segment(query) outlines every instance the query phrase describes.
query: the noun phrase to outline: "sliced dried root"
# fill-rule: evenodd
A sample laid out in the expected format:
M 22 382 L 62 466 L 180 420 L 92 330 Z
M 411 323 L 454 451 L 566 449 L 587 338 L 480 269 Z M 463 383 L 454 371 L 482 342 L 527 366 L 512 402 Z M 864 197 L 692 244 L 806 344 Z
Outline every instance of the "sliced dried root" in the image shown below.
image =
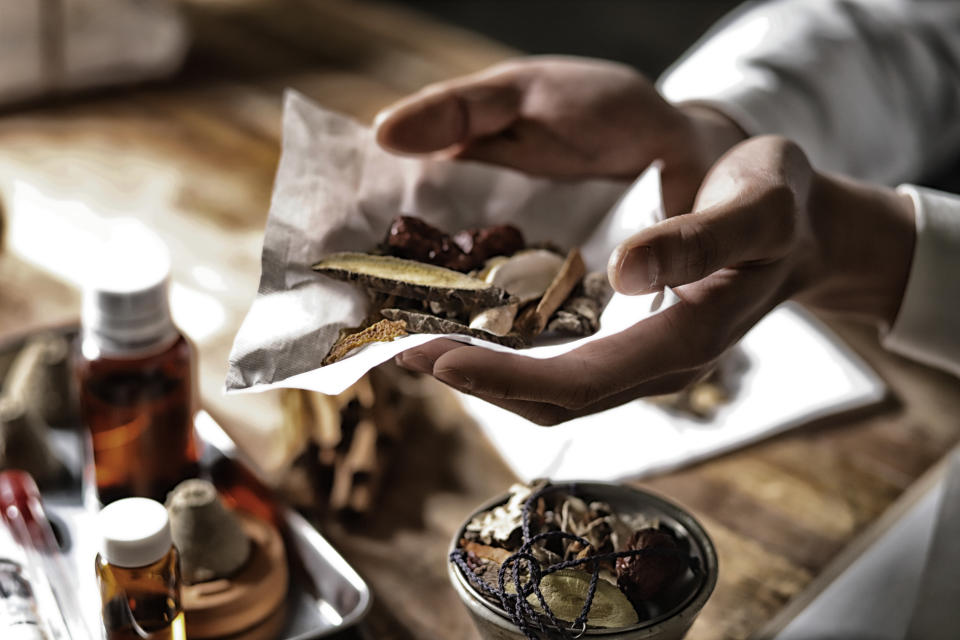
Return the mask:
M 312 266 L 313 270 L 333 278 L 348 281 L 354 281 L 369 289 L 382 293 L 420 300 L 447 302 L 454 301 L 465 307 L 481 306 L 486 307 L 499 306 L 511 301 L 511 297 L 506 291 L 487 282 L 447 268 L 407 259 L 369 254 L 345 252 L 330 255 Z
M 443 334 L 459 334 L 468 335 L 514 348 L 520 348 L 530 345 L 524 337 L 514 333 L 501 336 L 479 329 L 474 329 L 457 321 L 439 317 L 424 313 L 400 309 L 382 309 L 381 314 L 387 318 L 404 322 L 407 329 L 410 333 Z
M 375 342 L 389 342 L 408 333 L 406 323 L 402 320 L 383 319 L 358 332 L 343 336 L 333 345 L 322 364 L 327 365 L 339 361 L 351 351 L 362 346 Z

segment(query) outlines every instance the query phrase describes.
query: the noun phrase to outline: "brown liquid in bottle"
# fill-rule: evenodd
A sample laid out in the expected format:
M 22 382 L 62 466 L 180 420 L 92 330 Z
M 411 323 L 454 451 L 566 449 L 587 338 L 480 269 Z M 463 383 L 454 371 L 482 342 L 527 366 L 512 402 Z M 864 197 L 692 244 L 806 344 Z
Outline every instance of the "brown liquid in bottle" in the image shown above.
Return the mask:
M 175 548 L 171 548 L 170 552 L 160 560 L 148 566 L 135 568 L 114 567 L 98 555 L 95 569 L 100 583 L 102 609 L 102 618 L 107 640 L 185 640 L 184 616 L 179 595 L 179 579 L 178 554 Z
M 100 355 L 82 347 L 77 363 L 82 418 L 92 437 L 97 491 L 101 502 L 107 504 L 122 498 L 134 496 L 147 497 L 163 502 L 168 492 L 183 479 L 197 475 L 198 456 L 193 437 L 193 421 L 195 409 L 193 378 L 193 348 L 181 334 L 170 344 L 144 354 L 133 354 L 128 357 Z

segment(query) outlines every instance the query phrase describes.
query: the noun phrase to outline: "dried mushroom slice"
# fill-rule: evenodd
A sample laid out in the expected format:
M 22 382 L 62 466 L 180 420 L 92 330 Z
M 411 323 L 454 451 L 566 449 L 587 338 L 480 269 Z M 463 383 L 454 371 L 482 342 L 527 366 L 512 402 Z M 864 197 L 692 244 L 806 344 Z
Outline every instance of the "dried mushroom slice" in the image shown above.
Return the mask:
M 344 252 L 330 255 L 312 266 L 315 271 L 337 279 L 357 282 L 370 290 L 412 299 L 444 302 L 454 300 L 466 307 L 491 307 L 500 306 L 512 301 L 511 296 L 505 291 L 484 281 L 450 269 L 416 261 L 389 256 Z
M 565 569 L 543 576 L 539 586 L 546 603 L 557 618 L 569 622 L 575 621 L 580 614 L 586 599 L 592 574 L 580 570 Z M 615 586 L 600 578 L 597 583 L 597 587 L 587 619 L 587 624 L 594 627 L 611 628 L 624 628 L 638 623 L 639 619 L 636 611 L 626 596 Z M 536 610 L 541 610 L 541 606 L 536 594 L 531 594 L 527 599 Z
M 361 331 L 343 336 L 334 344 L 323 361 L 323 366 L 339 361 L 351 351 L 362 346 L 375 342 L 389 342 L 408 333 L 405 323 L 401 320 L 384 319 L 377 322 Z
M 524 337 L 513 333 L 501 336 L 478 329 L 474 329 L 457 321 L 428 314 L 414 311 L 399 309 L 383 309 L 379 312 L 386 318 L 393 320 L 400 320 L 404 322 L 408 332 L 413 333 L 438 334 L 459 334 L 471 336 L 513 348 L 520 348 L 530 345 Z

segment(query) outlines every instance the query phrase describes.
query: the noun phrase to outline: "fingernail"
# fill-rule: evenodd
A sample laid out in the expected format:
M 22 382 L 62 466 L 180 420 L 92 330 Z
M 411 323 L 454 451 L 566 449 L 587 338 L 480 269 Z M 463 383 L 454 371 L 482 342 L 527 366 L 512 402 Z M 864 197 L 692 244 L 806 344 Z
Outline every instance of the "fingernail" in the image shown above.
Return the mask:
M 436 378 L 449 385 L 458 389 L 465 390 L 469 390 L 472 385 L 472 381 L 460 372 L 454 369 L 443 369 L 433 372 Z
M 395 360 L 397 364 L 405 368 L 421 373 L 432 373 L 433 362 L 429 358 L 422 354 L 414 352 L 404 352 L 396 356 Z
M 656 289 L 659 272 L 659 267 L 651 248 L 647 246 L 640 246 L 628 250 L 622 255 L 618 268 L 618 276 L 619 282 L 625 293 L 633 294 Z

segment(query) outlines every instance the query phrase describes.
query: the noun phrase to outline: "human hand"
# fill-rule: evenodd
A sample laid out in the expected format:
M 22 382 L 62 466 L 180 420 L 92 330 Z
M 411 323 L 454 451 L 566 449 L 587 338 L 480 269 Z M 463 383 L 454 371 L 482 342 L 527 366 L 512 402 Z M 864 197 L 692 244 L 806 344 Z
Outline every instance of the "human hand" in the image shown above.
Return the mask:
M 725 155 L 708 174 L 698 194 L 694 212 L 669 218 L 629 238 L 612 254 L 608 271 L 613 286 L 623 294 L 645 293 L 670 285 L 681 301 L 616 335 L 595 341 L 562 356 L 542 360 L 497 352 L 440 339 L 397 356 L 404 367 L 431 374 L 452 387 L 494 403 L 540 424 L 549 425 L 616 406 L 634 398 L 677 391 L 707 372 L 719 357 L 777 304 L 791 297 L 830 311 L 854 312 L 880 322 L 892 322 L 899 307 L 911 262 L 914 235 L 912 203 L 888 189 L 869 186 L 814 171 L 801 150 L 795 144 L 778 137 L 759 137 L 740 144 Z
M 449 157 L 475 160 L 510 167 L 532 174 L 558 178 L 603 177 L 633 179 L 653 161 L 661 158 L 665 201 L 668 212 L 689 211 L 697 189 L 708 168 L 727 149 L 745 136 L 729 119 L 709 109 L 691 105 L 678 108 L 663 99 L 648 80 L 625 65 L 605 61 L 562 57 L 536 57 L 505 62 L 478 73 L 430 86 L 384 110 L 376 119 L 376 140 L 389 151 L 419 154 L 440 152 Z

